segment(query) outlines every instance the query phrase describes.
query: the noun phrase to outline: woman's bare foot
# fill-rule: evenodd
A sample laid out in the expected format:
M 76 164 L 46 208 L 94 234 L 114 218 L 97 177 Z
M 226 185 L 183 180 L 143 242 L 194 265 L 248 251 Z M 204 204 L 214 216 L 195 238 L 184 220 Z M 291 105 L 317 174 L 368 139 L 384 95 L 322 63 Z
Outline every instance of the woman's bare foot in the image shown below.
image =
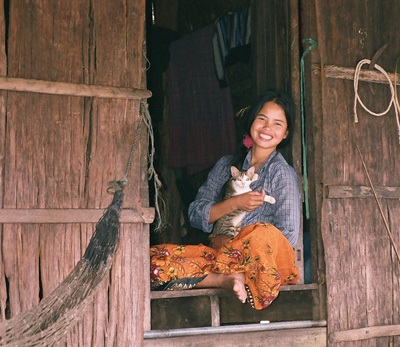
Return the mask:
M 247 298 L 247 292 L 245 288 L 245 278 L 244 273 L 237 273 L 235 274 L 225 275 L 229 278 L 226 280 L 226 284 L 231 287 L 231 288 L 234 292 L 238 298 L 242 303 L 245 303 Z
M 241 302 L 245 304 L 247 297 L 247 292 L 245 288 L 245 278 L 244 273 L 236 273 L 227 275 L 223 274 L 214 273 L 210 273 L 203 281 L 196 285 L 197 288 L 204 288 L 217 287 L 232 290 Z

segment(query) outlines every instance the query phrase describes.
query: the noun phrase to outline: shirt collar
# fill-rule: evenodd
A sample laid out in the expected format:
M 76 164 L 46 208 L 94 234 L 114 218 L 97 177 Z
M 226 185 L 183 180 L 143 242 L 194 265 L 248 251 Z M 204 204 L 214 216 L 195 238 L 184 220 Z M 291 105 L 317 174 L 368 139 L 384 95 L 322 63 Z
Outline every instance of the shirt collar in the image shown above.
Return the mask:
M 247 170 L 248 169 L 249 169 L 251 165 L 252 151 L 253 150 L 249 150 L 244 161 L 243 165 L 243 169 Z M 259 167 L 258 172 L 259 172 L 265 167 L 275 158 L 278 153 L 276 150 L 275 150 L 265 162 Z

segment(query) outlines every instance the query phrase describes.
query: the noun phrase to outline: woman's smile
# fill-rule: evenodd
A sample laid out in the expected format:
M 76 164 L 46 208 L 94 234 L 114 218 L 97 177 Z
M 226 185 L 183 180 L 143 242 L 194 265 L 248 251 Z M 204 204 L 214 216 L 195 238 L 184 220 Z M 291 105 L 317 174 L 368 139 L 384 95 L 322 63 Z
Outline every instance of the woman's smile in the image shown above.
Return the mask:
M 286 117 L 284 111 L 281 106 L 278 105 L 272 101 L 271 101 L 264 104 L 264 105 L 259 112 L 251 126 L 250 132 L 256 146 L 263 148 L 274 149 L 282 140 L 286 138 L 288 134 Z

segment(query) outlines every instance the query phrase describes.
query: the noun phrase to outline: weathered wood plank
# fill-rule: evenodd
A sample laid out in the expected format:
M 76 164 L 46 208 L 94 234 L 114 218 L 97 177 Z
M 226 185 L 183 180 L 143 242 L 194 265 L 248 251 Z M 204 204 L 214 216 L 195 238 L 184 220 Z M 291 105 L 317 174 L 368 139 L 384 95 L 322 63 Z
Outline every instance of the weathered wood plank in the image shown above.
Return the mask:
M 43 223 L 97 223 L 103 214 L 104 210 L 100 209 L 0 209 L 0 223 L 28 223 L 32 224 Z M 121 223 L 144 223 L 149 224 L 153 222 L 154 218 L 154 208 L 141 208 L 136 210 L 124 209 L 121 211 L 120 220 Z
M 325 90 L 323 86 L 324 81 L 324 77 L 321 78 L 320 70 L 316 70 L 312 74 L 312 66 L 320 66 L 324 64 L 323 47 L 325 43 L 323 33 L 319 32 L 320 25 L 319 20 L 319 2 L 315 0 L 315 5 L 314 9 L 308 8 L 312 4 L 308 4 L 301 11 L 302 20 L 300 41 L 305 38 L 312 38 L 318 42 L 318 47 L 310 52 L 304 59 L 304 72 L 303 81 L 305 86 L 304 93 L 304 98 L 305 131 L 308 155 L 307 162 L 310 214 L 310 222 L 305 221 L 305 231 L 309 231 L 310 235 L 312 279 L 311 280 L 320 283 L 319 290 L 312 292 L 313 296 L 313 315 L 314 319 L 326 318 L 326 304 L 325 265 L 324 246 L 321 231 L 321 212 L 323 200 L 323 185 L 319 182 L 324 182 L 323 175 L 323 160 L 324 156 L 322 151 L 317 149 L 323 148 L 323 139 L 322 135 L 323 123 L 322 113 Z M 310 45 L 307 39 L 302 46 L 304 52 Z
M 0 77 L 0 89 L 3 90 L 40 93 L 48 94 L 63 95 L 106 98 L 138 99 L 142 99 L 151 97 L 151 91 L 134 88 L 129 88 L 108 86 L 92 85 L 79 84 L 29 79 L 6 77 Z
M 353 121 L 354 93 L 353 79 L 355 66 L 361 59 L 370 58 L 384 43 L 390 43 L 389 48 L 379 58 L 377 63 L 389 72 L 393 72 L 399 46 L 395 38 L 395 21 L 384 19 L 386 13 L 398 13 L 400 3 L 390 0 L 384 4 L 380 1 L 358 2 L 339 1 L 333 2 L 318 0 L 313 4 L 305 4 L 304 13 L 313 12 L 314 5 L 318 12 L 318 48 L 320 60 L 314 70 L 315 82 L 312 86 L 313 104 L 321 92 L 322 110 L 315 108 L 314 119 L 321 123 L 314 131 L 322 140 L 308 147 L 320 158 L 321 171 L 315 184 L 323 189 L 327 186 L 368 186 L 368 182 L 356 147 L 360 146 L 375 187 L 399 187 L 399 149 L 396 122 L 393 109 L 384 117 L 373 117 L 359 107 L 360 122 L 355 125 Z M 316 225 L 322 233 L 326 266 L 326 273 L 328 333 L 356 329 L 368 326 L 379 326 L 397 324 L 400 317 L 397 303 L 399 298 L 398 263 L 395 257 L 375 200 L 361 197 L 339 199 L 326 197 L 324 189 L 322 193 L 321 223 Z M 361 71 L 361 79 L 372 83 L 360 83 L 358 92 L 366 106 L 379 113 L 386 109 L 391 98 L 389 86 L 381 83 L 386 79 L 380 72 L 368 71 Z M 370 346 L 399 345 L 399 337 L 393 336 L 354 342 L 332 342 L 331 346 Z M 398 212 L 399 200 L 387 198 L 381 202 L 394 231 L 399 223 Z M 339 71 L 328 66 L 354 68 Z M 338 7 L 344 8 L 338 17 Z
M 259 323 L 249 324 L 240 324 L 211 327 L 200 327 L 176 329 L 167 329 L 146 331 L 144 337 L 146 339 L 150 339 L 166 337 L 168 338 L 173 337 L 198 336 L 236 333 L 255 332 L 263 331 L 282 330 L 280 331 L 299 328 L 326 327 L 326 321 L 324 320 L 315 321 L 307 320 L 296 321 L 295 319 L 290 321 L 281 321 L 277 322 L 263 321 Z
M 392 256 L 393 252 L 375 198 L 365 198 L 366 189 L 353 189 L 354 198 L 335 199 L 324 196 L 321 228 L 325 249 L 328 319 L 328 333 L 375 325 L 391 324 L 398 322 L 398 314 L 394 313 L 393 297 L 397 297 L 392 274 L 396 261 Z M 360 109 L 360 123 L 354 124 L 351 116 L 354 102 L 354 94 L 352 82 L 346 80 L 326 78 L 326 93 L 323 116 L 323 182 L 330 187 L 348 186 L 355 187 L 368 187 L 368 180 L 363 168 L 357 146 L 361 149 L 375 187 L 400 187 L 398 174 L 399 168 L 398 161 L 389 159 L 399 157 L 399 150 L 395 120 L 389 113 L 386 117 L 372 117 Z M 387 108 L 388 93 L 388 85 L 373 84 L 374 95 L 370 94 L 367 84 L 359 85 L 359 93 L 368 104 L 378 111 Z M 389 206 L 399 204 L 398 197 L 388 198 L 388 190 L 383 189 L 379 191 L 385 213 L 389 210 Z M 371 340 L 371 344 L 389 344 L 389 337 L 381 337 L 379 342 Z M 398 221 L 398 217 L 392 216 L 392 223 Z M 347 38 L 347 32 L 340 35 Z
M 327 199 L 344 198 L 373 198 L 374 196 L 372 189 L 368 186 L 355 186 L 333 185 L 327 185 L 325 188 L 326 193 L 325 196 Z M 378 198 L 393 199 L 400 200 L 400 187 L 388 187 L 376 186 L 375 189 Z
M 37 302 L 40 290 L 38 281 L 39 269 L 38 262 L 39 254 L 38 250 L 39 240 L 39 231 L 37 227 L 30 225 L 24 227 L 19 225 L 3 227 L 2 250 L 2 259 L 4 270 L 4 277 L 7 282 L 8 287 L 6 291 L 8 303 L 6 312 L 3 312 L 3 316 L 9 318 L 33 307 Z
M 374 326 L 363 328 L 340 331 L 333 332 L 329 334 L 329 341 L 332 342 L 355 341 L 360 340 L 370 339 L 374 338 L 400 335 L 400 325 L 386 325 L 382 326 Z
M 45 81 L 35 85 L 34 90 L 2 92 L 1 119 L 2 149 L 0 154 L 1 208 L 15 210 L 72 210 L 95 211 L 88 217 L 96 222 L 111 199 L 104 189 L 105 183 L 124 173 L 139 116 L 139 103 L 132 91 L 145 90 L 143 79 L 144 1 L 99 1 L 93 4 L 88 1 L 76 1 L 47 0 L 27 3 L 17 0 L 7 6 L 7 25 L 1 26 L 0 30 L 7 43 L 7 56 L 1 51 L 1 76 L 25 82 L 29 80 Z M 130 183 L 124 201 L 125 208 L 134 210 L 138 223 L 123 223 L 119 250 L 111 274 L 98 289 L 93 304 L 82 320 L 67 337 L 67 346 L 142 345 L 143 327 L 144 278 L 148 278 L 148 270 L 144 268 L 148 257 L 148 225 L 142 224 L 139 206 L 145 208 L 145 219 L 149 221 L 150 212 L 144 192 L 148 193 L 146 173 L 138 163 L 147 156 L 147 144 L 137 146 L 129 179 Z M 4 292 L 7 296 L 7 313 L 9 317 L 37 304 L 41 297 L 46 297 L 59 285 L 81 257 L 93 232 L 93 223 L 45 223 L 49 218 L 42 214 L 43 224 L 4 224 L 2 234 L 0 295 L 2 316 L 4 320 Z M 113 86 L 105 89 L 90 86 Z M 125 95 L 117 94 L 120 86 Z M 60 95 L 64 93 L 83 96 Z
M 341 67 L 339 66 L 329 65 L 324 67 L 325 77 L 329 78 L 338 79 L 350 80 L 354 80 L 355 68 Z M 362 69 L 359 76 L 359 81 L 369 82 L 383 84 L 388 84 L 387 78 L 380 72 L 376 70 Z M 391 82 L 400 85 L 400 82 L 398 78 L 396 80 L 395 74 L 387 72 Z M 313 69 L 320 69 L 320 67 L 314 65 Z
M 0 139 L 3 139 L 0 142 L 0 164 L 2 168 L 0 171 L 0 206 L 3 206 L 3 194 L 4 190 L 3 187 L 5 183 L 4 172 L 5 146 L 6 144 L 4 140 L 5 139 L 7 118 L 6 115 L 6 93 L 2 92 L 0 94 Z M 7 298 L 7 290 L 6 277 L 4 272 L 3 253 L 2 248 L 0 243 L 0 322 L 6 320 Z M 6 36 L 4 33 L 6 27 L 6 23 L 4 11 L 0 11 L 0 75 L 5 75 L 7 70 L 6 49 L 5 51 L 6 41 Z M 0 240 L 4 240 L 3 231 L 3 226 L 0 224 Z M 0 3 L 4 6 L 4 0 Z
M 210 300 L 211 318 L 211 326 L 220 326 L 220 309 L 219 296 L 215 295 L 216 296 L 210 296 Z
M 246 347 L 263 346 L 267 344 L 276 347 L 323 347 L 327 346 L 326 337 L 326 328 L 322 327 L 299 329 L 293 329 L 277 330 L 254 332 L 249 332 L 222 334 L 204 335 L 200 336 L 173 337 L 169 338 L 149 339 L 144 340 L 144 347 L 165 347 L 169 346 L 180 347 L 185 347 L 189 346 L 194 347 L 210 346 L 229 347 Z
M 151 291 L 151 296 L 150 296 L 152 300 L 157 299 L 167 299 L 181 297 L 211 296 L 217 295 L 222 297 L 225 296 L 230 296 L 234 295 L 233 292 L 224 289 L 218 288 L 209 288 L 207 289 L 197 289 L 177 291 Z M 318 284 L 302 284 L 296 285 L 281 286 L 279 291 L 293 291 L 310 290 L 314 290 L 318 289 Z

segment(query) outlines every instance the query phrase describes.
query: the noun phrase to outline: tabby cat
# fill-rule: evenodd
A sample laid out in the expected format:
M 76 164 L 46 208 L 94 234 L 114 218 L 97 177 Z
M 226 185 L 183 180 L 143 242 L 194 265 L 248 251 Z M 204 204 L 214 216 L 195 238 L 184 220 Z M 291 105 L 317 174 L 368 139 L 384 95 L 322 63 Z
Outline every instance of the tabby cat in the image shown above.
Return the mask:
M 231 166 L 231 177 L 225 184 L 222 189 L 223 200 L 227 199 L 233 196 L 251 191 L 250 184 L 258 179 L 258 175 L 255 171 L 254 165 L 247 170 L 238 170 L 235 166 Z M 238 234 L 241 229 L 242 221 L 246 211 L 240 210 L 236 210 L 226 215 L 225 215 L 215 222 L 211 237 L 214 237 L 218 235 L 226 235 L 233 239 Z M 264 201 L 274 204 L 275 202 L 275 198 L 271 196 L 265 195 Z

